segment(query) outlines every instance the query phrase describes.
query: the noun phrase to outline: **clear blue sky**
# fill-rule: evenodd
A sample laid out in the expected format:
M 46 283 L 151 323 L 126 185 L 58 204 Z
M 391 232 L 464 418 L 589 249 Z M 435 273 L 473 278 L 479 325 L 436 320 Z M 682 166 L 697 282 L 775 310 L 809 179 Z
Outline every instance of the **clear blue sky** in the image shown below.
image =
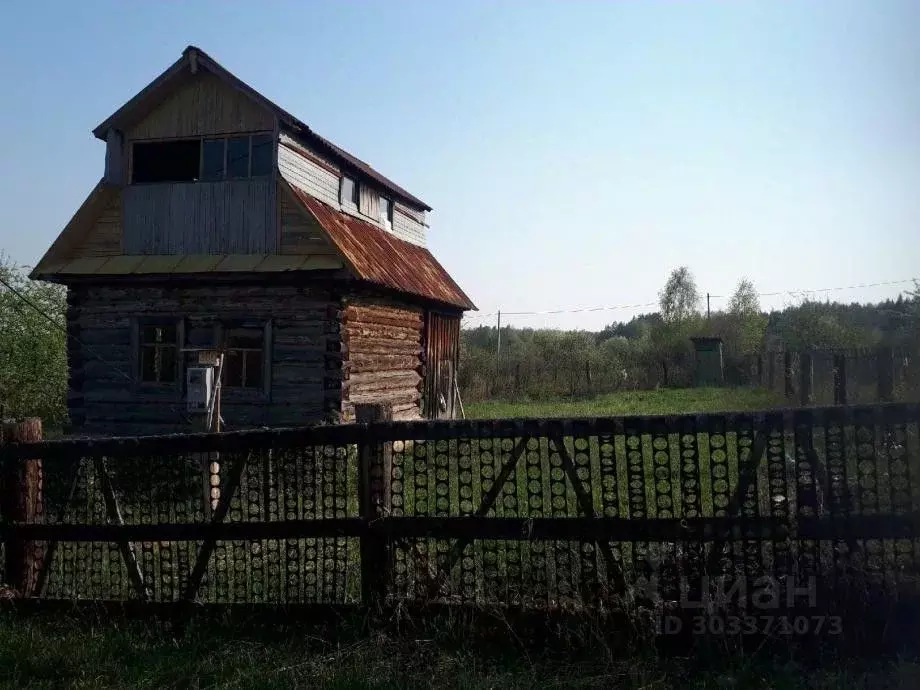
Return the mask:
M 920 2 L 905 0 L 626 2 L 486 2 L 83 2 L 16 2 L 4 6 L 0 47 L 0 123 L 7 137 L 0 161 L 0 248 L 21 263 L 32 264 L 50 244 L 102 173 L 105 146 L 90 131 L 193 44 L 326 136 L 358 155 L 432 205 L 430 247 L 484 313 L 629 304 L 653 300 L 671 268 L 689 265 L 703 291 L 726 295 L 744 274 L 762 291 L 828 287 L 909 278 L 920 272 Z M 598 328 L 635 310 L 511 319 L 517 325 Z M 872 300 L 898 293 L 899 287 L 833 293 L 840 299 Z M 765 306 L 780 306 L 791 297 L 765 298 Z

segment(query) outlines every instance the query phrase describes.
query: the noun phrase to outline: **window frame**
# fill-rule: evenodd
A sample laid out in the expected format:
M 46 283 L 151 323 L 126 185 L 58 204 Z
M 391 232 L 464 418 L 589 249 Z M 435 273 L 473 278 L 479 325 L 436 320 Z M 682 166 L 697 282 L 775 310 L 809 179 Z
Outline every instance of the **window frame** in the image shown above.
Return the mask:
M 199 166 L 199 182 L 217 182 L 226 180 L 227 156 L 227 137 L 203 137 L 201 145 L 201 158 Z M 214 179 L 204 179 L 204 156 L 205 144 L 209 142 L 221 142 L 222 146 L 222 162 L 220 175 Z
M 393 228 L 393 223 L 394 201 L 390 198 L 380 193 L 378 200 L 378 220 L 385 230 L 392 232 Z M 382 207 L 384 202 L 387 204 L 387 210 L 385 215 L 383 212 Z
M 226 373 L 222 373 L 221 384 L 221 390 L 232 396 L 254 396 L 266 399 L 270 397 L 271 391 L 271 373 L 272 361 L 271 357 L 272 337 L 271 333 L 272 325 L 271 319 L 256 319 L 233 317 L 226 317 L 220 319 L 215 325 L 215 342 L 220 350 L 226 355 L 229 350 L 255 351 L 255 348 L 228 348 L 227 343 L 228 331 L 240 328 L 260 329 L 262 338 L 260 363 L 261 367 L 261 384 L 257 386 L 232 386 L 227 384 L 225 378 Z
M 168 315 L 144 315 L 136 317 L 132 320 L 131 338 L 132 356 L 132 376 L 135 387 L 141 390 L 175 390 L 181 393 L 184 387 L 184 377 L 185 363 L 182 351 L 185 335 L 185 321 L 183 317 Z M 143 348 L 152 344 L 144 343 L 143 332 L 146 327 L 164 327 L 173 327 L 175 331 L 175 341 L 171 344 L 164 344 L 164 347 L 173 347 L 175 354 L 175 381 L 147 381 L 143 379 Z
M 130 141 L 130 161 L 127 173 L 128 186 L 138 186 L 164 184 L 189 184 L 260 179 L 270 178 L 272 174 L 272 164 L 266 173 L 253 176 L 252 170 L 253 137 L 269 137 L 273 150 L 277 145 L 278 141 L 274 132 L 268 131 L 248 132 L 230 133 L 218 135 L 202 135 L 198 136 L 151 139 L 139 139 Z M 168 144 L 176 142 L 197 142 L 199 150 L 197 179 L 187 180 L 152 182 L 134 182 L 134 173 L 137 145 L 158 144 Z M 229 139 L 247 138 L 247 173 L 245 177 L 228 177 L 228 171 Z M 223 168 L 220 178 L 203 180 L 204 166 L 204 150 L 206 141 L 223 141 Z M 273 165 L 275 154 L 271 156 Z
M 340 178 L 340 190 L 339 194 L 340 198 L 340 204 L 345 205 L 351 208 L 357 208 L 359 205 L 360 194 L 359 189 L 359 181 L 356 179 L 348 175 L 342 174 Z M 346 180 L 352 183 L 352 192 L 351 199 L 345 199 L 345 184 Z

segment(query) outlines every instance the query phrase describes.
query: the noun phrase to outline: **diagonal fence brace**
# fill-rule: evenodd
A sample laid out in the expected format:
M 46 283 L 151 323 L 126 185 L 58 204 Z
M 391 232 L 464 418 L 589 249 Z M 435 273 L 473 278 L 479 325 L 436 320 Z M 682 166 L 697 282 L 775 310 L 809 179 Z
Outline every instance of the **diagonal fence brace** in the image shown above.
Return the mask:
M 526 447 L 529 437 L 521 437 L 513 449 L 511 455 L 502 467 L 494 482 L 482 500 L 479 507 L 474 513 L 474 517 L 484 517 L 494 505 L 505 483 L 519 461 Z M 443 569 L 439 571 L 436 577 L 430 578 L 427 590 L 429 597 L 433 595 L 442 588 L 451 571 L 461 556 L 465 548 L 472 542 L 472 538 L 466 537 L 457 540 L 448 555 L 446 563 Z
M 233 465 L 228 477 L 226 490 L 221 486 L 221 494 L 216 508 L 212 516 L 211 523 L 216 524 L 222 523 L 228 514 L 231 501 L 240 484 L 243 472 L 252 455 L 251 449 L 245 457 L 238 457 Z M 215 537 L 204 541 L 198 553 L 195 565 L 189 577 L 186 589 L 183 595 L 183 601 L 190 602 L 194 600 L 205 574 L 210 559 L 216 546 L 217 538 Z
M 548 440 L 557 450 L 565 473 L 568 477 L 572 485 L 581 511 L 585 517 L 597 517 L 591 498 L 584 490 L 571 457 L 562 437 L 553 437 Z M 615 591 L 621 594 L 626 594 L 626 581 L 622 568 L 616 560 L 608 543 L 598 541 L 596 544 L 605 561 L 609 577 L 613 580 Z

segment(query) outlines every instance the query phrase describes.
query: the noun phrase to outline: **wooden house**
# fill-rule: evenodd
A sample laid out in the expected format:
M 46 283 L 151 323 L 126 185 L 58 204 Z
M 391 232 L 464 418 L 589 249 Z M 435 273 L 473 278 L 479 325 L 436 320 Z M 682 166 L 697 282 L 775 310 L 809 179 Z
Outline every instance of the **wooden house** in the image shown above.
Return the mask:
M 350 421 L 356 403 L 390 401 L 396 419 L 453 417 L 457 408 L 456 386 L 460 317 L 474 305 L 425 246 L 430 206 L 322 136 L 227 71 L 197 47 L 188 47 L 177 61 L 93 131 L 106 145 L 104 175 L 32 272 L 32 277 L 66 284 L 68 292 L 69 409 L 73 433 L 89 434 L 174 432 L 196 428 L 186 409 L 185 371 L 193 362 L 191 348 L 220 347 L 225 353 L 222 381 L 221 412 L 227 429 Z

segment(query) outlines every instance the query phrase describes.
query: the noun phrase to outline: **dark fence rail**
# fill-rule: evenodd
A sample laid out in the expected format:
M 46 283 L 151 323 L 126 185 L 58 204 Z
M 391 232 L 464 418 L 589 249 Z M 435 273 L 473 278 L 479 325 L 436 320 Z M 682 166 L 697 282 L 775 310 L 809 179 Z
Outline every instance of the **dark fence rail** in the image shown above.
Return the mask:
M 841 406 L 751 413 L 597 419 L 405 422 L 120 439 L 51 441 L 0 447 L 4 468 L 40 462 L 43 511 L 25 520 L 0 515 L 0 539 L 18 553 L 37 554 L 20 595 L 50 599 L 94 599 L 162 602 L 371 604 L 385 601 L 454 602 L 555 608 L 592 606 L 631 591 L 677 600 L 682 587 L 699 590 L 706 576 L 816 578 L 825 586 L 858 578 L 868 587 L 916 590 L 920 575 L 920 405 L 896 403 L 861 407 Z

